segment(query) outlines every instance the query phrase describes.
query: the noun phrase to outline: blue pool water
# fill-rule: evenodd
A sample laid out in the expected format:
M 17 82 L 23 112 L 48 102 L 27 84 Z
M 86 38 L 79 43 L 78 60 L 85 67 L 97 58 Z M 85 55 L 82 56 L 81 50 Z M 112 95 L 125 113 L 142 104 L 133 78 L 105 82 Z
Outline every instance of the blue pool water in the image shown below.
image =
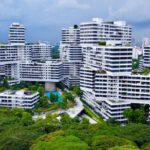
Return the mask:
M 55 103 L 63 102 L 63 99 L 58 91 L 54 91 L 52 92 L 46 91 L 45 94 L 49 99 L 50 97 L 51 92 L 53 94 L 58 95 L 58 99 Z

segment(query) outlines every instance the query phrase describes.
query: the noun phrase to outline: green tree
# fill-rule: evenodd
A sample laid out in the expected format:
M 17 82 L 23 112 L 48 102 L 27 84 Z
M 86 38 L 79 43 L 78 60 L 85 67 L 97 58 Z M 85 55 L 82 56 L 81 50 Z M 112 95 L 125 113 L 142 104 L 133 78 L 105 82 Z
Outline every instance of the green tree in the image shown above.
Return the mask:
M 131 145 L 124 145 L 122 146 L 117 146 L 107 149 L 110 150 L 141 150 L 135 146 Z
M 56 93 L 55 97 L 55 101 L 58 102 L 59 97 Z
M 46 96 L 42 96 L 40 99 L 40 103 L 39 101 L 40 105 L 40 107 L 44 108 L 48 108 L 49 106 L 49 104 Z
M 57 137 L 50 141 L 44 142 L 46 141 L 41 141 L 36 144 L 32 146 L 31 150 L 87 150 L 89 149 L 87 144 L 86 143 L 82 141 L 78 138 L 74 136 L 61 136 Z
M 66 129 L 72 124 L 72 120 L 68 114 L 64 114 L 61 116 L 61 120 L 60 120 L 63 127 L 63 128 L 67 128 Z
M 50 100 L 52 103 L 56 102 L 56 98 L 55 94 L 51 93 L 50 94 Z
M 77 86 L 77 85 L 73 87 L 73 91 L 79 96 L 81 95 L 81 91 L 80 86 Z
M 71 101 L 75 100 L 74 99 L 74 97 L 71 92 L 70 92 L 66 94 L 66 99 L 70 100 Z
M 74 29 L 78 29 L 78 25 L 74 25 Z
M 7 90 L 9 88 L 9 84 L 7 78 L 4 78 L 3 81 L 3 88 L 4 86 Z
M 15 124 L 16 125 L 10 124 L 12 125 L 0 134 L 0 149 L 3 150 L 29 150 L 29 149 L 32 144 L 33 140 L 35 140 L 39 135 L 39 133 L 34 130 L 29 130 L 24 127 L 20 126 L 21 125 Z
M 142 145 L 142 150 L 150 150 L 150 143 L 145 143 L 147 144 Z
M 6 88 L 4 87 L 0 87 L 0 92 L 2 92 L 6 90 Z
M 40 97 L 44 96 L 45 91 L 43 87 L 41 86 L 39 87 L 38 87 L 37 91 L 39 92 L 40 96 Z
M 13 108 L 12 111 L 13 115 L 18 117 L 21 118 L 23 114 L 24 110 L 19 108 Z
M 128 108 L 130 109 L 126 109 L 123 114 L 124 114 L 124 115 L 128 120 L 129 122 L 136 123 L 145 123 L 146 121 L 146 117 L 144 108 L 141 108 L 133 110 L 132 108 Z
M 127 125 L 123 127 L 122 127 L 117 131 L 115 127 L 114 132 L 115 130 L 118 132 L 114 133 L 119 137 L 122 137 L 126 139 L 128 139 L 134 142 L 140 147 L 145 143 L 148 143 L 150 138 L 150 127 L 149 125 L 141 124 L 129 124 Z M 111 131 L 109 130 L 110 126 L 108 129 L 110 134 Z
M 150 72 L 149 68 L 144 68 L 142 72 L 144 75 L 148 75 Z
M 23 124 L 23 125 L 27 126 L 32 124 L 33 122 L 31 114 L 27 112 L 23 112 L 21 120 Z
M 94 149 L 99 149 L 106 150 L 112 147 L 117 146 L 130 145 L 134 145 L 134 143 L 128 140 L 123 138 L 119 138 L 114 136 L 110 136 L 102 135 L 101 136 L 97 136 L 93 138 L 92 143 L 93 150 Z
M 139 59 L 133 59 L 132 64 L 132 68 L 133 70 L 138 68 L 139 64 Z
M 35 85 L 31 85 L 30 87 L 29 85 L 29 90 L 33 91 L 37 91 L 37 86 Z

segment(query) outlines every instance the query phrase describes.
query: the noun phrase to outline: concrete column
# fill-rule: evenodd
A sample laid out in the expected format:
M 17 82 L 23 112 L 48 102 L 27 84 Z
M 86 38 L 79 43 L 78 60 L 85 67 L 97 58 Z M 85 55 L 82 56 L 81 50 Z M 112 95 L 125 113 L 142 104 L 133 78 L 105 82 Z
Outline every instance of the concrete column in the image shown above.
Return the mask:
M 49 92 L 54 91 L 56 90 L 56 83 L 50 82 L 45 82 L 45 90 L 47 91 L 51 91 Z

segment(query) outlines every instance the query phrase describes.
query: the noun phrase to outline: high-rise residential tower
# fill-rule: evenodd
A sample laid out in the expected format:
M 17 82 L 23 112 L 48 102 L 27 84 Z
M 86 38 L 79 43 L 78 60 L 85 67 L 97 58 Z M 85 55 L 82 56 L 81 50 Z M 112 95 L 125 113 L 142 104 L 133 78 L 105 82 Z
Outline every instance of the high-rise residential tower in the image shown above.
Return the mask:
M 78 25 L 74 25 L 73 27 L 69 27 L 68 29 L 62 29 L 62 34 L 60 45 L 60 57 L 63 63 L 64 67 L 64 83 L 68 86 L 74 85 L 78 84 L 79 86 L 80 74 L 80 70 L 82 63 L 82 47 L 80 45 L 80 29 Z
M 9 44 L 14 45 L 25 45 L 25 29 L 24 25 L 17 23 L 13 23 L 10 25 L 9 32 Z
M 146 105 L 150 106 L 150 94 L 149 96 L 150 88 L 150 75 L 139 74 L 135 72 L 132 72 L 132 49 L 133 51 L 132 42 L 132 29 L 126 22 L 122 21 L 105 21 L 96 18 L 89 22 L 85 22 L 80 24 L 80 46 L 82 47 L 83 61 L 83 66 L 80 72 L 80 85 L 83 92 L 83 100 L 87 103 L 99 114 L 103 116 L 105 120 L 112 118 L 122 123 L 128 120 L 123 116 L 123 112 L 126 108 L 130 108 L 131 104 L 137 104 Z M 147 119 L 150 120 L 150 115 Z
M 143 66 L 149 68 L 150 68 L 150 38 L 145 38 L 143 41 L 143 46 L 142 44 L 143 50 Z
M 80 42 L 82 45 L 87 44 L 97 44 L 102 41 L 118 41 L 124 45 L 131 45 L 132 41 L 132 28 L 124 21 L 104 21 L 103 19 L 97 18 L 93 18 L 92 21 L 86 22 L 81 23 L 80 26 Z

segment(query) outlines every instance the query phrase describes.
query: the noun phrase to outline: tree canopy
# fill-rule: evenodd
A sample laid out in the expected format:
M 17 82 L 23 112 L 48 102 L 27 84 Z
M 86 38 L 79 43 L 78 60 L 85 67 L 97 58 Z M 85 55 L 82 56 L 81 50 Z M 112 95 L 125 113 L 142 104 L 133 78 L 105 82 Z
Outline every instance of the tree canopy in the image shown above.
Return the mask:
M 87 119 L 82 119 L 78 117 L 72 119 L 66 114 L 62 115 L 60 120 L 57 119 L 57 115 L 48 114 L 45 119 L 32 120 L 31 113 L 22 109 L 14 108 L 15 109 L 1 108 L 0 111 L 0 149 L 9 150 L 30 150 L 28 149 L 35 150 L 71 150 L 93 150 L 97 149 L 102 150 L 136 150 L 140 149 L 145 150 L 149 150 L 150 144 L 149 146 L 150 138 L 150 126 L 145 124 L 133 123 L 128 124 L 125 126 L 121 126 L 117 124 L 113 124 L 109 123 L 109 124 L 104 123 L 90 124 Z

